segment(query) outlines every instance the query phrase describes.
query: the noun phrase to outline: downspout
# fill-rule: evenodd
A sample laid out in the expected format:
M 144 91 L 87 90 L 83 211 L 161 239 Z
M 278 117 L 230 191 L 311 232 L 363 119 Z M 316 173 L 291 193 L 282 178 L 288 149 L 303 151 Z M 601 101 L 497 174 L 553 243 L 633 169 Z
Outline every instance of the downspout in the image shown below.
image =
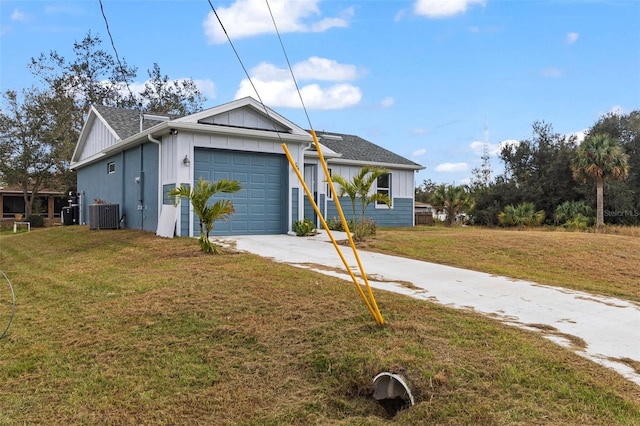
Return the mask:
M 158 145 L 158 207 L 157 205 L 158 216 L 157 220 L 159 220 L 159 215 L 160 215 L 163 202 L 163 197 L 162 172 L 162 147 L 161 140 L 156 139 L 150 134 L 148 134 L 148 141 L 154 143 Z
M 300 220 L 304 219 L 304 204 L 305 196 L 304 189 L 300 187 L 299 192 L 299 197 L 297 209 L 298 211 L 298 216 Z M 304 155 L 305 151 L 308 151 L 313 145 L 313 141 L 310 141 L 306 147 L 301 148 L 302 164 L 302 172 L 304 177 L 304 163 L 305 159 Z M 325 205 L 320 207 L 325 215 L 326 212 L 326 196 L 325 198 Z M 316 167 L 316 174 L 315 179 L 317 180 L 320 167 Z M 289 227 L 291 227 L 292 219 L 293 218 L 289 217 Z M 291 210 L 290 213 L 291 216 Z

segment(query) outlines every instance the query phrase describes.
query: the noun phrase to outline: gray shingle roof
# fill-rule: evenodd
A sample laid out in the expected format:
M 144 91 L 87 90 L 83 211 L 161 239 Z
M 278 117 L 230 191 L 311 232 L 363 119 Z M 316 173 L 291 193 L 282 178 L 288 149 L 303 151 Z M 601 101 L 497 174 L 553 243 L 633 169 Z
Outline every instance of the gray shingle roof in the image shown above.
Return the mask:
M 421 165 L 357 136 L 353 135 L 329 132 L 316 132 L 320 142 L 325 146 L 334 151 L 341 154 L 341 159 L 363 162 L 403 165 L 423 169 Z M 126 109 L 97 105 L 95 108 L 122 140 L 126 139 L 140 132 L 140 118 L 138 110 Z M 143 131 L 162 122 L 163 121 L 146 118 L 143 121 Z M 181 116 L 159 113 L 148 113 L 155 115 L 167 116 L 172 120 Z
M 96 105 L 95 108 L 117 134 L 120 139 L 123 140 L 140 132 L 140 118 L 139 111 L 128 109 Z M 162 122 L 163 121 L 145 118 L 143 121 L 143 130 L 145 130 Z M 166 116 L 172 119 L 178 118 L 180 116 L 167 114 L 150 112 L 147 114 Z
M 342 154 L 342 159 L 379 163 L 396 164 L 410 166 L 414 166 L 417 168 L 424 168 L 420 164 L 416 163 L 390 151 L 364 139 L 354 135 L 329 132 L 315 132 L 321 144 L 334 151 Z M 323 137 L 324 134 L 329 137 Z

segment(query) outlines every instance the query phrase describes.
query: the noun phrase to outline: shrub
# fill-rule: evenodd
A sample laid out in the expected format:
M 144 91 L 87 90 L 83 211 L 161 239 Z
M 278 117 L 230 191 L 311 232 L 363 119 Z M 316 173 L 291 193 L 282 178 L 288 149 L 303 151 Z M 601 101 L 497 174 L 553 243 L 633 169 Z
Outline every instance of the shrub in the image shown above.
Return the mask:
M 344 228 L 340 219 L 338 218 L 333 217 L 326 220 L 327 226 L 330 230 L 334 231 L 338 231 L 340 232 L 344 231 Z
M 586 230 L 593 222 L 594 215 L 593 213 L 593 209 L 588 206 L 584 201 L 566 201 L 557 207 L 554 216 L 554 220 L 556 224 L 562 224 L 563 227 L 570 229 Z
M 27 222 L 30 222 L 31 226 L 32 227 L 36 228 L 45 226 L 45 222 L 44 218 L 40 215 L 32 214 L 27 218 Z
M 367 237 L 375 235 L 377 230 L 377 225 L 375 221 L 371 219 L 365 219 L 364 223 L 359 223 L 354 226 L 356 227 L 352 231 L 355 235 L 356 239 L 363 239 Z
M 530 202 L 524 202 L 514 207 L 513 205 L 506 206 L 502 212 L 498 216 L 500 224 L 504 226 L 517 226 L 519 230 L 523 230 L 525 226 L 536 226 L 541 224 L 544 219 L 545 215 L 543 210 L 535 211 L 535 205 Z
M 305 218 L 306 219 L 294 222 L 293 226 L 293 230 L 297 236 L 308 236 L 316 234 L 316 227 L 314 223 L 309 219 Z

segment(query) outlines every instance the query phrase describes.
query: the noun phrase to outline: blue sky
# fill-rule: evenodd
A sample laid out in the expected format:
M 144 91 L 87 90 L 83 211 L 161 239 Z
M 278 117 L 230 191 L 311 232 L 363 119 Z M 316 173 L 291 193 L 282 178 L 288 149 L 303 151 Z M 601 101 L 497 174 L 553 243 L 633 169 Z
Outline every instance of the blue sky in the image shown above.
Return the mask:
M 270 5 L 303 96 L 314 129 L 359 135 L 427 167 L 416 175 L 416 184 L 425 179 L 456 184 L 468 182 L 472 169 L 481 165 L 482 146 L 486 140 L 493 154 L 504 141 L 530 139 L 533 121 L 549 122 L 557 133 L 568 134 L 585 130 L 606 112 L 640 110 L 640 0 L 419 0 L 407 1 L 361 0 L 269 0 Z M 194 78 L 207 98 L 206 108 L 252 94 L 243 71 L 205 0 L 102 0 L 119 56 L 139 69 L 135 87 L 142 87 L 154 62 L 172 79 Z M 27 68 L 31 58 L 53 50 L 69 58 L 74 41 L 82 40 L 89 30 L 103 39 L 102 48 L 113 54 L 98 1 L 0 0 L 0 90 L 20 90 L 38 83 Z M 302 127 L 309 128 L 264 0 L 212 1 L 265 103 Z M 503 172 L 503 166 L 494 154 L 490 160 L 494 174 Z

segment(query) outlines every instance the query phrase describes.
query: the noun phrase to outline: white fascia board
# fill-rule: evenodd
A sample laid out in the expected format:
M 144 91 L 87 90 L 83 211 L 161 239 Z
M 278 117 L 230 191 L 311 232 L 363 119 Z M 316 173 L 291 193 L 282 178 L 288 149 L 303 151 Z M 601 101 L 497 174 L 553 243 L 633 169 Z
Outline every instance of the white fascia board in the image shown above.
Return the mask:
M 73 170 L 77 170 L 77 169 L 95 162 L 105 157 L 106 156 L 103 151 L 99 153 L 92 156 L 76 162 L 71 162 L 69 168 Z
M 202 119 L 217 115 L 247 106 L 253 107 L 258 112 L 263 114 L 272 120 L 277 122 L 287 128 L 292 130 L 292 135 L 298 135 L 309 134 L 305 130 L 276 112 L 270 108 L 265 106 L 253 98 L 251 97 L 247 97 L 236 100 L 193 114 L 170 121 L 173 123 L 196 123 Z
M 418 166 L 402 164 L 392 163 L 385 163 L 364 161 L 354 160 L 350 160 L 338 158 L 339 159 L 332 159 L 329 161 L 333 164 L 347 165 L 360 166 L 358 167 L 367 166 L 381 167 L 390 169 L 411 170 L 415 171 L 425 169 L 425 166 Z
M 281 140 L 284 142 L 292 142 L 308 144 L 313 141 L 311 135 L 305 132 L 304 134 L 295 134 L 263 130 L 227 126 L 212 124 L 206 124 L 186 122 L 179 122 L 175 120 L 168 123 L 166 128 L 188 131 L 211 134 L 220 134 L 232 136 L 249 137 L 272 140 Z

